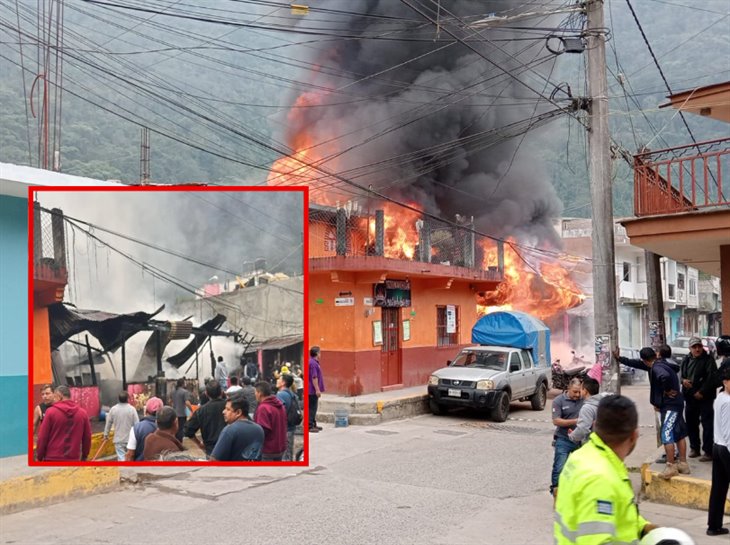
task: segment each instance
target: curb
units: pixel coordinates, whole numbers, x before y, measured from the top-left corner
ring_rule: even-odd
[[[355,399],[351,402],[345,401],[330,401],[322,406],[323,411],[317,413],[317,420],[328,423],[334,423],[334,410],[347,410],[349,414],[348,423],[352,425],[376,425],[386,421],[401,419],[430,413],[427,394],[387,400],[380,400],[372,402],[358,403]]]
[[[711,484],[709,480],[694,478],[690,476],[679,475],[667,480],[660,477],[660,472],[651,469],[652,462],[646,462],[641,466],[642,492],[645,498],[653,502],[691,508],[705,511],[708,509]],[[725,514],[730,516],[730,499],[725,504]]]
[[[111,489],[119,485],[120,479],[120,472],[119,467],[69,467],[48,469],[32,468],[27,469],[32,470],[39,469],[34,474],[16,477],[0,482],[0,514],[7,514],[64,500],[71,497],[76,498],[97,493]]]

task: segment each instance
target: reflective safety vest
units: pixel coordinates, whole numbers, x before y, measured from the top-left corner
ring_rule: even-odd
[[[584,446],[570,454],[559,479],[554,526],[554,544],[561,545],[638,544],[644,527],[648,523],[639,513],[635,500],[634,491],[625,466],[612,449],[593,432]]]

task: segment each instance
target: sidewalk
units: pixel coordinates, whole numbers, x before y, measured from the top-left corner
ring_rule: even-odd
[[[118,486],[120,479],[120,467],[28,467],[26,455],[0,459],[0,514],[6,514],[38,506],[106,491]]]
[[[319,401],[317,416],[318,422],[334,423],[334,411],[346,411],[350,425],[375,425],[386,421],[416,416],[429,413],[426,385],[356,396],[342,396],[323,393]]]

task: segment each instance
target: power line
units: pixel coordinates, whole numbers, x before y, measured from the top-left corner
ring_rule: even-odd
[[[628,6],[635,22],[648,49],[653,60],[670,95],[673,93],[665,75],[653,50],[635,11],[631,3],[631,0],[626,0]],[[683,114],[680,109],[679,114],[694,144],[698,144]]]

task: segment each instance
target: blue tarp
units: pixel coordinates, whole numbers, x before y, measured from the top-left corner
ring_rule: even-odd
[[[479,319],[472,329],[472,343],[486,345],[507,346],[531,350],[534,360],[541,366],[549,366],[550,358],[550,330],[542,321],[528,314],[518,311],[501,311],[488,314]]]

